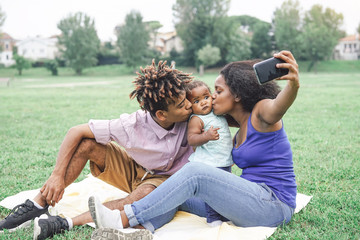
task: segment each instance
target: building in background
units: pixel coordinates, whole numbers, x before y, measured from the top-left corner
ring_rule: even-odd
[[[182,42],[180,38],[176,33],[176,31],[171,31],[173,32],[160,33],[160,32],[156,34],[156,39],[151,39],[149,42],[149,46],[154,49],[155,49],[161,53],[162,55],[166,55],[170,53],[170,51],[174,49],[178,52],[182,52],[183,51],[183,47]],[[153,36],[150,37],[153,38]]]
[[[28,59],[34,60],[51,59],[55,59],[58,53],[57,40],[57,36],[52,36],[54,37],[47,38],[43,38],[39,37],[29,38],[22,40],[16,42],[17,50],[18,55],[22,56]]]
[[[359,34],[355,34],[357,35],[353,35],[345,37],[339,40],[339,41],[334,50],[333,54],[333,58],[336,60],[359,60],[360,58],[360,38]]]
[[[1,45],[0,52],[0,64],[2,64],[7,67],[15,63],[15,62],[13,59],[13,50],[15,43],[15,39],[14,39],[8,34],[4,32],[2,33],[0,33],[0,47]]]

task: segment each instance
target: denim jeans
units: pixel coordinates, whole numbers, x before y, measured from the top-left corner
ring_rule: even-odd
[[[228,172],[200,163],[195,163],[191,162],[186,164],[185,166],[163,183],[156,189],[144,198],[129,205],[125,205],[124,209],[129,221],[131,227],[141,224],[152,232],[170,221],[174,216],[177,210],[183,210],[198,215],[202,217],[206,216],[205,202],[217,212],[238,226],[247,227],[260,226],[275,227],[289,222],[295,210],[279,200],[269,187],[264,184],[251,182]]]
[[[218,220],[225,221],[229,221],[226,219],[214,210],[206,203],[205,202],[206,213],[206,217],[207,223],[211,223]],[[231,166],[227,167],[219,167],[217,168],[225,171],[230,172],[231,172]]]

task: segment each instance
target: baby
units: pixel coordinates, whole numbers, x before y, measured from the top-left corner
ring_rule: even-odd
[[[190,117],[188,124],[188,142],[191,146],[196,147],[196,151],[189,157],[189,161],[200,162],[219,168],[226,171],[231,172],[231,167],[233,163],[231,152],[233,148],[231,134],[225,117],[215,115],[212,111],[212,99],[209,87],[203,81],[192,81],[187,86],[187,98],[192,104],[192,109],[193,113]],[[206,204],[207,218],[207,223],[211,226],[219,226],[225,218],[223,217]]]

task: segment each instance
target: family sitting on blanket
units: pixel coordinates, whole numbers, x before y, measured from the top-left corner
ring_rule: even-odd
[[[289,69],[289,73],[277,80],[288,80],[286,85],[281,91],[275,80],[259,86],[253,70],[254,61],[243,61],[230,63],[223,68],[215,81],[215,90],[212,96],[212,110],[215,115],[224,115],[229,126],[238,127],[231,152],[234,163],[244,171],[240,177],[207,164],[188,160],[193,151],[187,140],[187,122],[192,112],[192,104],[186,97],[186,87],[193,77],[160,62],[156,68],[155,63],[141,70],[135,82],[135,90],[129,95],[139,101],[141,109],[133,114],[122,114],[119,119],[110,120],[90,120],[89,123],[74,127],[69,130],[60,148],[54,171],[35,198],[16,207],[4,220],[0,221],[0,230],[18,228],[35,218],[34,231],[34,239],[43,239],[93,220],[98,228],[93,234],[92,239],[107,239],[111,236],[151,239],[151,233],[171,220],[178,209],[205,217],[209,208],[221,215],[215,220],[232,221],[235,225],[244,227],[259,226],[269,226],[274,227],[289,222],[295,210],[296,185],[293,167],[291,147],[284,130],[282,117],[295,100],[299,86],[298,66],[292,54],[285,50],[273,56],[285,60],[276,67]],[[65,188],[77,178],[88,160],[93,175],[129,193],[128,197],[102,204],[95,197],[90,197],[89,202],[90,211],[72,219],[46,215],[48,206],[53,206],[61,200]],[[194,132],[204,139],[208,138],[210,128]],[[143,228],[130,233],[120,230],[129,226]],[[215,136],[218,129],[213,127],[212,131]],[[205,140],[194,145],[206,144]],[[210,137],[209,141],[219,141]]]

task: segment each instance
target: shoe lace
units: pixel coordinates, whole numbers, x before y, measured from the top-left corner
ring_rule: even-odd
[[[23,204],[20,204],[14,207],[9,214],[4,218],[6,219],[11,216],[15,217],[15,218],[24,214],[28,212],[33,209],[33,206],[31,206],[25,203],[21,203]]]
[[[60,217],[55,217],[57,218],[53,220],[55,221],[52,221],[51,227],[51,231],[53,234],[62,232],[63,230],[67,230],[68,228],[68,224],[66,220],[67,219],[64,219]]]

